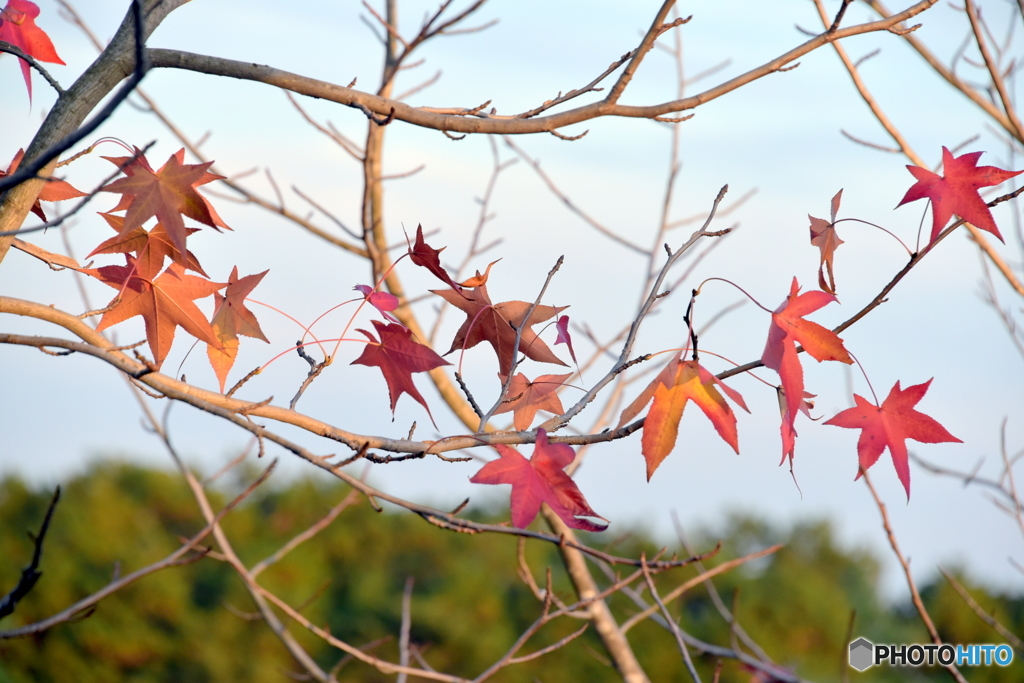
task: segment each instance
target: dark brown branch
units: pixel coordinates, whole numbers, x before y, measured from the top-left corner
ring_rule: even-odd
[[[22,571],[18,584],[0,600],[0,620],[9,615],[15,610],[18,602],[32,590],[42,575],[39,565],[41,561],[44,541],[54,512],[60,497],[60,487],[57,486],[46,512],[39,532],[35,535],[29,534],[34,543],[34,551],[31,561]]]

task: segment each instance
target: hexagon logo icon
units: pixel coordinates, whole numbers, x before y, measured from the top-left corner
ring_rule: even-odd
[[[849,649],[849,662],[851,667],[859,671],[863,671],[872,666],[873,654],[873,644],[862,636],[850,644]]]

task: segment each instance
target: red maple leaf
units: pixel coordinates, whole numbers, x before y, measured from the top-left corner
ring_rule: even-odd
[[[910,478],[908,454],[905,440],[910,439],[924,443],[963,442],[951,434],[936,420],[913,409],[927,391],[932,380],[901,390],[898,380],[880,407],[855,394],[856,406],[841,412],[823,424],[862,430],[858,443],[859,468],[856,480],[878,460],[885,448],[889,449],[898,476],[906,491],[909,501],[910,491]]]
[[[897,206],[924,198],[930,199],[932,203],[933,225],[929,242],[934,240],[953,214],[1003,240],[987,205],[978,192],[979,188],[998,185],[1008,179],[1018,175],[1024,171],[1011,172],[991,166],[978,167],[977,162],[983,152],[973,152],[956,157],[944,146],[942,152],[943,171],[944,175],[940,176],[926,169],[908,164],[908,169],[917,180]]]
[[[183,255],[176,250],[161,223],[157,223],[151,232],[139,227],[126,233],[122,232],[124,218],[107,213],[99,213],[118,234],[97,246],[86,258],[99,254],[116,253],[134,253],[140,269],[144,272],[158,272],[162,268],[165,257],[169,257],[184,268],[208,277],[195,256],[190,250]],[[189,235],[199,231],[194,228],[187,228],[185,232]]]
[[[223,288],[225,284],[186,274],[180,265],[173,263],[157,278],[155,272],[143,270],[132,256],[127,256],[127,264],[123,266],[109,266],[81,271],[120,291],[120,301],[104,313],[97,328],[98,332],[136,316],[144,317],[147,339],[157,367],[161,365],[173,342],[176,328],[180,326],[198,339],[209,344],[218,344],[212,328],[193,300],[206,297]]]
[[[512,484],[510,503],[512,523],[519,528],[526,528],[534,519],[540,510],[541,503],[546,503],[569,527],[589,531],[602,531],[607,528],[607,520],[597,514],[589,505],[573,480],[563,471],[575,458],[575,451],[567,444],[549,443],[545,430],[539,428],[533,455],[529,461],[512,448],[502,445],[494,445],[501,457],[488,463],[469,480],[474,483],[495,485]],[[590,517],[603,520],[606,524],[598,524],[582,517]]]
[[[836,216],[840,205],[842,193],[842,188],[833,198],[831,202],[831,220],[827,221],[807,215],[811,223],[810,227],[811,245],[819,247],[821,258],[818,275],[820,288],[831,294],[835,294],[835,284],[833,272],[833,263],[834,253],[837,247],[844,243],[838,236],[835,229]],[[827,283],[825,276],[827,270],[828,279]]]
[[[37,5],[27,0],[8,0],[7,4],[0,12],[0,40],[5,41],[20,49],[27,55],[41,62],[65,64],[57,54],[51,40],[46,33],[34,23],[40,12]],[[24,60],[19,60],[30,101],[32,97],[31,66]]]
[[[789,296],[773,313],[767,341],[761,360],[765,366],[778,372],[786,398],[783,435],[787,427],[795,436],[794,422],[804,394],[803,372],[795,346],[796,342],[801,344],[806,352],[819,362],[829,360],[852,364],[852,359],[842,344],[842,340],[833,332],[816,323],[802,319],[807,315],[836,300],[834,295],[821,291],[815,291],[798,294],[800,288],[797,280],[794,276]]]
[[[715,384],[738,405],[749,412],[741,395],[727,386],[694,360],[682,361],[681,354],[677,354],[644,391],[620,414],[619,427],[630,421],[653,399],[653,403],[644,423],[642,441],[642,451],[647,464],[647,477],[649,481],[659,464],[673,451],[678,435],[678,428],[687,402],[691,400],[697,404],[712,423],[720,436],[738,453],[738,438],[735,415]]]
[[[516,333],[515,328],[521,325],[532,304],[520,301],[514,301],[492,304],[484,284],[468,293],[449,290],[430,290],[467,314],[467,318],[456,334],[450,349],[445,355],[459,349],[469,349],[484,341],[491,344],[499,360],[499,374],[507,376],[511,370]],[[531,359],[541,362],[566,365],[553,354],[548,346],[531,330],[531,326],[549,319],[568,307],[538,305],[522,329],[519,351]]]
[[[30,210],[45,222],[47,219],[40,203],[41,201],[54,202],[85,196],[85,193],[78,190],[65,181],[50,178],[43,187],[37,199]],[[24,156],[24,150],[20,148],[5,171],[0,171],[0,178],[15,172]]]
[[[154,171],[140,150],[136,150],[137,157],[103,157],[116,165],[123,166],[124,176],[103,187],[102,191],[122,194],[122,199],[110,212],[127,209],[121,235],[130,232],[154,215],[162,223],[176,249],[182,254],[186,253],[185,243],[187,234],[183,221],[183,215],[214,228],[227,227],[203,196],[196,191],[196,187],[225,177],[207,172],[213,162],[198,164],[183,164],[184,149],[172,155],[158,171]]]
[[[495,414],[499,414],[514,411],[513,424],[516,430],[523,431],[529,429],[539,409],[557,415],[564,414],[564,409],[556,392],[572,374],[558,375],[541,375],[531,382],[524,374],[518,372],[512,379],[508,393],[513,399],[502,404]],[[499,376],[504,384],[506,378]]]
[[[414,385],[411,373],[428,371],[440,366],[450,364],[428,347],[412,340],[412,331],[399,324],[381,322],[373,319],[373,323],[380,341],[370,333],[364,330],[357,330],[370,340],[359,357],[352,364],[380,367],[388,386],[392,410],[394,414],[397,401],[402,393],[407,393],[424,407],[430,416],[430,410],[422,396]]]
[[[408,251],[411,261],[416,265],[426,268],[437,277],[456,291],[461,291],[461,287],[452,280],[450,276],[440,263],[439,255],[446,247],[435,249],[426,243],[423,236],[422,225],[418,225],[414,244]]]
[[[237,265],[232,269],[224,296],[215,292],[215,308],[211,323],[212,330],[220,345],[207,345],[208,358],[218,378],[222,393],[229,372],[235,361],[239,345],[238,335],[242,335],[268,342],[254,314],[245,305],[245,299],[269,271],[238,278]]]

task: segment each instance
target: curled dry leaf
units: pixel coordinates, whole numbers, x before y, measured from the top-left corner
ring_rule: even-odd
[[[399,305],[399,299],[395,296],[387,292],[375,291],[370,285],[355,285],[354,290],[360,291],[363,295],[366,301],[379,311],[389,322],[401,324],[398,319],[392,316],[390,312],[396,310]]]
[[[842,188],[833,198],[831,204],[831,220],[827,221],[809,215],[811,244],[819,248],[821,259],[818,272],[819,286],[822,290],[832,294],[836,293],[833,269],[834,252],[838,246],[844,243],[838,236],[835,229],[836,218],[840,204],[842,193]]]
[[[475,288],[483,285],[487,282],[491,268],[502,259],[497,259],[489,264],[482,276],[479,270],[477,270],[475,276],[470,278],[459,284],[461,287],[468,288]]]

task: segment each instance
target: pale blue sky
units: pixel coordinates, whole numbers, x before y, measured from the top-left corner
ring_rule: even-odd
[[[695,118],[680,126],[682,169],[673,211],[678,218],[706,211],[721,184],[729,183],[734,198],[755,187],[757,195],[718,227],[740,222],[741,228],[695,272],[691,286],[708,276],[729,277],[774,309],[795,274],[806,288],[815,285],[818,252],[807,243],[807,213],[825,217],[834,192],[844,187],[842,216],[870,219],[912,241],[924,206],[893,209],[912,181],[904,159],[852,144],[838,130],[886,143],[832,51],[825,49],[803,58],[800,68],[765,79],[697,110]],[[647,484],[637,437],[591,451],[577,481],[593,507],[620,528],[641,524],[667,535],[673,508],[687,524],[713,524],[737,508],[780,522],[829,516],[846,544],[869,546],[886,561],[886,589],[898,596],[900,584],[868,492],[855,482],[857,433],[803,422],[795,461],[802,497],[779,460],[776,397],[758,382],[735,378],[754,414],[740,416],[741,456],[733,454],[692,407],[683,420],[681,444]],[[883,396],[897,379],[905,386],[936,378],[920,409],[942,421],[965,444],[912,445],[912,451],[948,467],[969,470],[984,456],[983,474],[998,475],[1000,426],[1006,417],[1010,449],[1024,445],[1024,367],[993,312],[979,302],[979,259],[965,237],[956,234],[894,291],[890,302],[843,335]],[[480,22],[501,19],[487,32],[447,38],[422,51],[428,62],[400,80],[399,92],[441,69],[442,79],[410,102],[434,106],[475,106],[490,98],[501,113],[524,109],[587,82],[637,42],[657,8],[657,2],[498,2],[481,11]],[[156,70],[143,86],[193,139],[212,133],[204,148],[225,174],[260,167],[247,186],[272,197],[262,168],[270,168],[294,210],[308,208],[287,189],[294,184],[354,226],[359,216],[359,167],[301,120],[282,94],[262,85]],[[159,444],[142,430],[132,397],[111,369],[85,357],[53,359],[28,349],[0,346],[0,384],[20,398],[0,416],[0,473],[19,473],[36,482],[60,481],[105,452],[166,466]],[[495,300],[532,298],[557,255],[567,255],[547,303],[572,306],[569,315],[603,335],[620,328],[636,300],[644,260],[618,250],[565,209],[521,162],[503,174],[495,192],[487,238],[503,238],[496,267],[490,288]],[[259,62],[344,84],[373,88],[382,58],[353,1],[292,3],[194,2],[173,13],[150,44]],[[591,132],[577,143],[540,136],[516,140],[581,207],[624,236],[649,244],[660,209],[670,141],[667,125],[638,120],[602,120],[570,128],[567,133]],[[974,576],[1005,589],[1022,584],[1006,557],[1024,561],[1020,531],[983,494],[912,467],[913,496],[908,506],[886,453],[873,472],[915,573],[928,578],[938,563],[967,565]],[[263,212],[220,201],[216,206],[236,232],[219,235],[206,230],[190,243],[213,278],[224,279],[235,264],[243,274],[271,270],[253,295],[309,322],[368,278],[365,266]],[[483,136],[453,142],[439,133],[395,123],[387,133],[386,172],[398,173],[426,163],[423,173],[387,183],[388,229],[442,228],[432,243],[449,245],[448,262],[461,260],[490,168],[490,147]],[[967,149],[988,151],[981,162],[1004,166],[1012,162],[963,97],[945,88],[895,36],[885,34],[846,41],[853,56],[883,49],[862,71],[883,106],[927,160],[979,133]],[[750,69],[804,41],[793,25],[818,28],[812,3],[793,0],[773,3],[682,2],[681,10],[695,17],[682,31],[689,74],[731,59],[731,65],[695,89]],[[375,369],[347,366],[357,348],[342,357],[304,396],[301,409],[346,429],[389,435],[404,434],[413,419],[428,438],[428,420],[419,405],[403,397],[392,424],[384,384]],[[892,238],[864,226],[844,223],[835,270],[842,306],[829,306],[812,319],[833,326],[869,299],[906,259]],[[372,481],[393,493],[451,508],[465,497],[503,500],[508,493],[467,483],[476,466],[417,462],[373,470]],[[26,145],[53,97],[38,77],[31,111],[13,58],[0,57],[0,161]],[[171,422],[176,440],[193,463],[211,470],[247,442],[244,434],[185,406],[175,406]],[[13,251],[0,268],[0,292],[83,310],[72,278]],[[760,356],[769,321],[764,312],[747,304],[702,339],[703,347],[743,362]],[[140,145],[157,140],[150,159],[159,164],[180,146],[154,118],[126,106],[98,132]],[[69,84],[95,54],[80,33],[57,17],[55,3],[40,0],[41,20],[68,66],[52,68],[60,83]],[[849,405],[848,380],[858,394],[868,393],[860,373],[809,362],[806,383],[819,397],[816,414],[829,416]],[[623,101],[646,104],[674,97],[670,60],[658,51],[650,56]],[[292,344],[299,334],[288,321],[264,310],[259,315],[272,345],[245,341],[237,368],[253,368]],[[668,303],[645,327],[638,352],[658,351],[680,342],[685,299]],[[958,13],[941,5],[924,16],[920,36],[948,58],[962,39]],[[277,363],[248,388],[251,398],[290,398],[303,364],[293,357]],[[307,111],[358,141],[366,124],[360,112],[305,99]],[[111,36],[123,13],[124,2],[92,0],[77,7],[101,37]],[[479,348],[466,355],[466,373],[482,395],[496,389],[493,358]],[[110,231],[99,218],[84,215],[69,233],[79,259]],[[112,168],[94,154],[67,170],[83,189]],[[702,294],[700,316],[739,299],[737,292],[717,282]],[[194,383],[216,386],[199,348],[181,369]],[[434,4],[419,1],[402,9],[402,27],[410,28]],[[42,324],[4,318],[0,330],[56,333]],[[422,292],[436,283],[403,263],[408,289]],[[173,374],[190,346],[181,333],[164,368]],[[142,338],[139,320],[118,327],[119,340]],[[47,249],[62,251],[59,233],[31,237]],[[443,433],[461,432],[438,405],[434,412]],[[449,315],[438,344],[446,350],[458,319]],[[110,289],[90,283],[94,306],[104,304]],[[1010,211],[996,213],[1005,235],[1013,235]],[[303,437],[316,452],[333,452],[335,445]],[[1021,254],[1010,238],[1002,251],[1012,262]],[[867,10],[857,4],[848,21],[864,20]],[[289,475],[307,471],[284,456]],[[103,196],[94,208],[107,211],[115,199]],[[437,395],[420,380],[427,400],[437,405]],[[553,371],[535,364],[527,375]],[[109,144],[97,154],[119,155]]]

